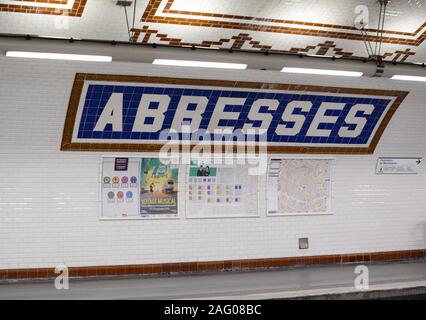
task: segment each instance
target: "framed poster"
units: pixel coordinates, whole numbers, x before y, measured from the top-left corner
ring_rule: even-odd
[[[161,162],[159,158],[125,158],[103,157],[101,165],[101,219],[133,219],[154,218],[177,217],[178,211],[178,179],[179,169],[177,165],[166,164]]]
[[[293,215],[326,214],[331,214],[331,159],[271,159],[269,164],[267,180],[267,216]]]
[[[140,198],[141,200],[140,213],[142,217],[177,217],[178,199],[178,179],[179,169],[177,165],[163,163],[157,158],[144,158],[141,160],[140,181]]]
[[[122,167],[118,168],[116,165],[116,158],[102,158],[101,196],[102,200],[102,205],[101,214],[102,218],[120,218],[139,217],[139,208],[140,204],[139,189],[139,185],[140,159],[127,158],[127,168]]]
[[[259,175],[249,175],[249,165],[217,165],[204,162],[192,161],[188,171],[187,180],[187,218],[194,218],[255,217],[259,216],[258,204],[259,192]]]

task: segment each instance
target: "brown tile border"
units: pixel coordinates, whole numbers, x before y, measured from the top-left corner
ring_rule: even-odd
[[[186,11],[174,10],[171,8],[175,0],[169,0],[164,8],[162,13],[177,14],[183,15],[202,16],[207,17],[226,18],[240,20],[259,21],[268,22],[283,23],[301,25],[305,26],[324,27],[337,29],[350,30],[357,31],[358,29],[354,26],[319,23],[302,21],[292,20],[288,20],[247,16],[224,14],[201,12]],[[408,32],[388,30],[382,31],[385,33],[410,36],[414,36],[418,34],[423,28],[426,24],[425,22],[413,32]],[[377,32],[377,29],[364,29],[365,31],[370,32]],[[160,1],[160,4],[162,0],[151,0],[151,2]]]
[[[384,252],[379,252],[310,256],[276,258],[254,259],[211,261],[169,263],[155,264],[133,265],[96,266],[80,267],[69,267],[69,276],[74,277],[118,276],[124,275],[155,275],[175,273],[189,273],[210,272],[248,270],[294,266],[323,265],[333,264],[337,265],[349,263],[364,263],[378,261],[385,261],[402,260],[426,258],[426,249],[418,249],[416,250],[408,250]],[[53,268],[38,268],[36,269],[0,269],[0,280],[15,280],[52,278],[56,276]]]
[[[360,33],[331,31],[334,30],[349,30],[353,31],[357,30],[354,26],[336,25],[310,22],[264,18],[226,14],[221,14],[201,12],[171,10],[174,0],[169,0],[163,11],[165,13],[179,14],[183,17],[164,17],[156,15],[159,7],[163,0],[150,0],[142,17],[141,22],[184,25],[202,27],[248,30],[276,33],[289,34],[297,34],[299,35],[362,41],[375,41],[378,39],[377,35],[363,35]],[[385,30],[384,34],[412,37],[418,36],[417,39],[413,39],[384,36],[382,42],[389,43],[414,46],[419,46],[426,38],[426,32],[420,33],[426,23],[426,21],[413,32],[403,32],[399,31]],[[260,25],[249,23],[251,21],[259,21],[291,24],[322,28],[330,28],[331,30],[312,29],[280,26]],[[234,22],[218,20],[210,20],[191,18],[192,17],[200,17],[224,18],[241,20],[243,22]],[[377,29],[366,29],[366,31],[374,33]]]
[[[174,84],[185,85],[192,85],[235,88],[269,89],[295,91],[305,91],[327,93],[363,94],[367,95],[396,97],[395,101],[386,114],[372,140],[370,146],[362,148],[350,147],[315,147],[267,146],[267,151],[271,153],[294,153],[317,154],[372,154],[374,151],[384,131],[391,119],[394,113],[408,94],[406,91],[383,90],[354,88],[347,88],[306,85],[272,83],[198,79],[193,79],[162,77],[95,74],[77,73],[74,82],[70,97],[68,109],[65,121],[61,146],[61,151],[92,151],[97,152],[102,151],[107,152],[111,151],[124,152],[158,152],[162,148],[163,144],[138,144],[124,143],[120,144],[106,143],[76,143],[72,142],[73,131],[79,102],[83,87],[85,81],[131,82],[142,83]],[[237,151],[235,146],[232,151]],[[258,147],[255,151],[259,151]]]
[[[310,50],[314,50],[314,54],[318,56],[321,55],[331,54],[336,57],[344,57],[354,59],[363,59],[366,57],[360,56],[356,56],[353,52],[347,51],[342,48],[338,47],[334,41],[327,40],[314,45],[308,45],[303,48],[293,47],[285,50],[283,49],[276,49],[272,46],[255,40],[247,33],[240,33],[229,38],[221,38],[217,40],[204,40],[196,42],[191,42],[185,41],[181,38],[172,38],[166,33],[160,33],[160,30],[151,29],[146,25],[139,29],[135,28],[131,29],[132,33],[132,41],[137,42],[142,32],[144,35],[141,42],[147,45],[152,37],[158,38],[160,42],[166,42],[168,45],[182,47],[211,48],[216,47],[220,47],[225,43],[229,43],[234,40],[231,49],[240,49],[244,43],[248,43],[253,49],[263,52],[283,54],[299,54],[304,53],[308,54]],[[386,61],[400,62],[404,62],[411,56],[417,54],[408,47],[404,51],[400,50],[396,50],[393,52],[386,52],[382,54],[382,58]]]

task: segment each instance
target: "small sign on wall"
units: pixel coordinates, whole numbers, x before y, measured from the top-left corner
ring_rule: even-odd
[[[115,171],[127,171],[128,169],[128,165],[129,159],[127,158],[115,158]]]
[[[381,174],[418,174],[420,168],[422,164],[422,157],[416,158],[385,158],[378,158],[376,169],[376,174],[380,175]]]

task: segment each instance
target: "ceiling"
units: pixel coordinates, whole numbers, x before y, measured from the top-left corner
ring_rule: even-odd
[[[193,46],[213,49],[225,48],[314,55],[359,58],[368,57],[366,46],[379,47],[376,43],[378,22],[380,6],[377,0],[194,0],[133,0],[131,6],[127,7],[127,21],[124,8],[117,5],[115,0],[0,0],[0,27],[1,33],[38,35],[39,36],[125,41],[129,40],[142,43],[154,43],[178,46]],[[387,6],[384,23],[383,41],[381,46],[380,55],[388,61],[426,63],[426,0],[392,0]],[[361,19],[364,23],[364,32],[358,27]]]

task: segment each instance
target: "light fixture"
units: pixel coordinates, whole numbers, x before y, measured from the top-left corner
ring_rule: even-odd
[[[391,77],[391,79],[396,80],[416,81],[426,82],[426,77],[418,76],[399,75],[395,75]]]
[[[291,73],[311,74],[326,75],[340,76],[359,77],[363,75],[363,72],[347,71],[336,70],[322,69],[316,69],[302,68],[298,68],[284,67],[280,72]]]
[[[234,69],[246,69],[248,64],[229,63],[215,62],[199,61],[181,60],[159,59],[154,59],[153,64],[160,65],[178,66],[193,67],[217,68]]]
[[[10,51],[6,51],[6,55],[8,57],[26,58],[43,59],[67,60],[81,61],[104,62],[111,62],[113,57],[109,56],[87,55],[73,54],[51,53],[35,52],[11,51]]]

